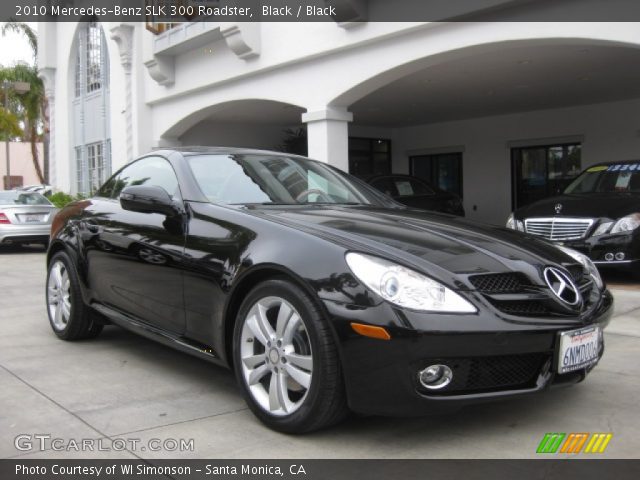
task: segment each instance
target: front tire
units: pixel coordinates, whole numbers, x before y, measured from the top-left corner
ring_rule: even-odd
[[[275,279],[260,284],[252,290],[242,303],[237,316],[234,333],[234,370],[248,406],[261,421],[271,428],[286,433],[304,433],[323,428],[341,421],[348,412],[337,349],[328,325],[320,310],[306,292],[288,281]]]
[[[103,324],[96,321],[92,312],[83,302],[78,278],[74,265],[69,256],[64,252],[58,252],[52,258],[48,267],[46,291],[47,312],[52,329],[59,338],[69,341],[96,337],[103,330]]]

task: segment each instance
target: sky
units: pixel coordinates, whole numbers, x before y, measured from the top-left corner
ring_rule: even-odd
[[[19,61],[23,61],[28,63],[32,63],[33,59],[30,47],[26,39],[21,35],[19,35],[8,32],[4,37],[0,35],[0,65],[6,66],[10,66]],[[37,31],[37,23],[31,22],[27,24]],[[0,22],[0,25],[4,25],[4,22]]]

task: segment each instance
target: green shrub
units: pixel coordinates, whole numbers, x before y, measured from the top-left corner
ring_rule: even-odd
[[[52,194],[48,197],[49,201],[54,204],[58,208],[62,208],[68,204],[72,202],[77,200],[81,200],[85,198],[84,196],[80,195],[73,196],[64,192],[57,192]]]

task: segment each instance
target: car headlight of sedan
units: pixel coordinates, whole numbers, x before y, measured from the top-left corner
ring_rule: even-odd
[[[414,310],[453,313],[474,313],[478,310],[469,302],[453,291],[440,283],[417,272],[402,266],[378,257],[351,252],[346,254],[346,262],[353,273],[361,282],[374,292],[392,304]]]
[[[615,222],[611,230],[610,234],[630,232],[640,227],[640,213],[634,213],[621,218]]]
[[[589,274],[598,288],[598,289],[602,290],[604,284],[597,268],[590,258],[583,254],[575,250],[565,247],[556,245],[557,248],[577,261],[582,264]]]
[[[523,221],[515,219],[513,212],[508,218],[506,223],[506,227],[512,229],[517,230],[523,232],[525,231]]]

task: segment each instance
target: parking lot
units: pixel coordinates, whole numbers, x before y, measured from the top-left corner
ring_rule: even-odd
[[[0,458],[132,458],[137,457],[250,458],[532,458],[545,432],[609,432],[614,435],[602,458],[637,458],[640,447],[638,405],[640,401],[640,288],[624,275],[607,276],[616,299],[615,315],[606,333],[606,354],[584,384],[555,390],[542,395],[473,407],[454,415],[413,418],[355,417],[335,428],[296,438],[265,429],[245,406],[230,372],[111,326],[96,340],[69,343],[58,340],[49,328],[43,300],[45,277],[44,251],[35,247],[0,248],[0,409]],[[34,435],[43,434],[62,440],[58,446],[85,439],[103,439],[108,446],[114,438],[127,440],[126,450],[78,452],[74,449],[17,450],[13,439],[22,434]],[[153,451],[146,447],[151,439],[193,439],[193,451]]]

